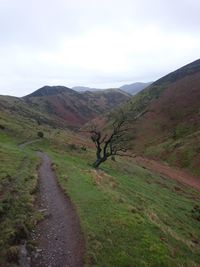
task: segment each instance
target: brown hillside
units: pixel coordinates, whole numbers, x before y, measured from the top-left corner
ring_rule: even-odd
[[[151,102],[146,110],[145,114],[137,120],[137,134],[138,142],[137,147],[141,146],[143,148],[149,145],[157,144],[159,142],[163,142],[167,138],[172,138],[177,139],[183,135],[192,133],[200,128],[200,73],[196,73],[196,74],[188,76],[179,80],[179,81],[173,83],[168,86],[167,87],[159,98]]]
[[[136,153],[144,154],[150,157],[163,160],[180,167],[189,168],[194,172],[200,174],[200,59],[162,78],[140,93],[129,101],[129,107],[131,110],[132,118],[139,117],[133,123],[136,132],[130,134],[134,137],[132,143],[133,148]],[[127,104],[123,107],[128,108]]]
[[[43,112],[47,113],[54,118],[61,121],[67,125],[73,127],[79,127],[90,120],[107,111],[115,107],[121,103],[124,102],[130,98],[130,95],[120,90],[114,89],[104,90],[92,92],[88,92],[80,93],[68,88],[59,86],[52,87],[46,86],[29,95],[24,98],[24,99],[28,104],[34,108]]]

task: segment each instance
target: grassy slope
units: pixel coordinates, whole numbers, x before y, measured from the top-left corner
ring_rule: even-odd
[[[19,144],[26,141],[37,139],[37,131],[43,131],[46,136],[50,137],[50,134],[53,130],[49,127],[43,125],[39,126],[35,120],[14,112],[6,110],[6,111],[0,113],[0,171],[0,251],[0,266],[15,266],[18,260],[19,247],[23,239],[29,239],[31,230],[34,229],[36,222],[42,216],[35,210],[34,206],[35,194],[37,190],[37,168],[39,161],[36,155],[35,151],[29,149],[28,147],[20,148]],[[21,113],[27,110],[22,108]],[[29,242],[29,247],[32,245]],[[32,110],[29,111],[31,115]]]
[[[2,263],[5,259],[5,254],[15,257],[19,240],[27,236],[27,231],[31,230],[38,216],[33,209],[33,193],[37,182],[36,169],[38,161],[35,155],[35,150],[42,149],[48,153],[51,157],[61,185],[70,196],[77,209],[85,236],[87,245],[86,260],[86,266],[94,266],[105,267],[109,266],[124,267],[185,266],[183,267],[200,266],[200,253],[199,246],[200,234],[199,221],[195,219],[191,209],[198,204],[200,197],[199,193],[178,184],[174,181],[168,180],[153,174],[148,171],[137,166],[130,160],[120,160],[116,163],[110,161],[103,166],[103,171],[97,173],[89,165],[93,160],[94,154],[93,150],[84,151],[80,149],[85,140],[62,130],[55,129],[29,121],[21,117],[8,117],[1,114],[1,123],[7,127],[1,131],[0,139],[1,173],[0,179],[1,191],[0,203],[4,213],[1,218],[0,244],[1,248],[0,257]],[[33,144],[23,150],[18,149],[17,143],[36,137],[39,129],[45,133],[45,138],[39,142]],[[76,146],[68,145],[75,142]],[[26,131],[23,130],[26,124]]]
[[[0,170],[1,168],[0,177],[0,266],[4,266],[6,257],[10,262],[8,266],[13,266],[18,256],[19,246],[22,239],[28,239],[30,231],[34,227],[37,220],[37,215],[33,207],[34,195],[37,185],[37,177],[36,168],[38,161],[36,157],[27,149],[21,150],[18,147],[15,140],[7,137],[8,136],[0,132]]]
[[[86,266],[103,266],[107,267],[114,266],[120,267],[165,266],[188,266],[200,266],[200,249],[199,245],[200,235],[199,221],[193,217],[192,209],[199,202],[200,197],[199,193],[175,182],[151,173],[144,169],[137,166],[131,161],[120,160],[116,163],[111,161],[104,165],[102,171],[98,172],[94,171],[88,163],[93,161],[93,151],[88,151],[84,152],[78,148],[65,151],[56,144],[50,149],[47,145],[43,148],[48,152],[54,163],[54,167],[57,172],[61,186],[64,188],[75,204],[80,217],[87,244],[86,262]]]
[[[37,168],[39,161],[36,152],[30,145],[20,148],[19,144],[32,140],[35,140],[37,144],[48,142],[49,145],[55,136],[65,136],[67,143],[70,143],[71,138],[77,136],[69,131],[55,128],[43,123],[38,126],[37,118],[32,110],[19,106],[21,113],[12,111],[12,109],[0,110],[0,266],[17,266],[20,245],[23,239],[28,239],[28,247],[32,248],[32,243],[30,240],[30,233],[35,227],[36,222],[43,217],[41,214],[37,212],[34,206],[35,194],[37,191],[37,181],[38,183]],[[18,109],[18,103],[17,106],[13,105],[13,98],[9,98],[5,97],[5,103]],[[44,134],[44,138],[40,139],[37,135],[38,131],[42,131]],[[63,147],[63,141],[61,145]],[[26,111],[28,111],[28,116]]]

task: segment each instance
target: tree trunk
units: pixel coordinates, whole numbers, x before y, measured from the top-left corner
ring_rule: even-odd
[[[92,165],[93,167],[97,169],[102,162],[101,159],[97,159]]]
[[[106,161],[107,158],[98,158],[92,165],[93,167],[97,169],[100,165],[102,163],[105,161]]]

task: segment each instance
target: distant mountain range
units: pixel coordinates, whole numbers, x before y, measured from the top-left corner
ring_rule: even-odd
[[[119,89],[111,89],[94,91],[78,92],[63,86],[45,86],[22,98],[20,98],[9,96],[0,96],[0,110],[11,110],[16,113],[36,120],[42,122],[46,122],[50,123],[50,121],[56,122],[57,125],[62,125],[66,127],[77,128],[101,114],[108,111],[131,98],[130,95],[127,93]]]
[[[103,90],[101,89],[93,88],[84,86],[76,86],[71,88],[74,90],[80,92],[90,91],[94,91]]]
[[[135,95],[136,94],[147,87],[153,83],[154,82],[149,82],[145,83],[141,82],[137,82],[135,83],[129,84],[121,86],[120,89],[132,95]]]
[[[151,82],[144,83],[142,82],[137,82],[135,83],[124,85],[116,89],[120,89],[132,95],[134,95],[141,91],[142,90],[147,87],[151,84],[153,83]],[[96,91],[103,90],[105,89],[100,89],[88,87],[82,86],[75,86],[77,87],[72,87],[73,90],[80,92],[91,91]]]

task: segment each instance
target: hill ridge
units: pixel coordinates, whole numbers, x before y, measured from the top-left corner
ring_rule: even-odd
[[[151,85],[134,96],[126,103],[123,105],[125,110],[130,108],[130,117],[133,121],[135,130],[134,137],[132,140],[132,147],[136,153],[140,153],[152,158],[164,160],[175,166],[187,168],[195,174],[200,174],[200,157],[198,147],[199,142],[200,144],[200,115],[199,111],[200,105],[200,59],[197,60],[182,67],[156,81]]]
[[[78,93],[70,88],[63,86],[52,86],[46,85],[42,87],[33,92],[32,93],[25,96],[24,97],[24,98],[35,97],[50,96],[60,94],[64,92]]]
[[[170,82],[170,83],[185,77],[185,76],[195,74],[195,73],[200,71],[200,59],[198,59],[184,66],[179,68],[176,70],[172,72],[171,72],[163,77],[159,79],[152,84],[152,86],[155,85],[159,85],[164,82]]]

